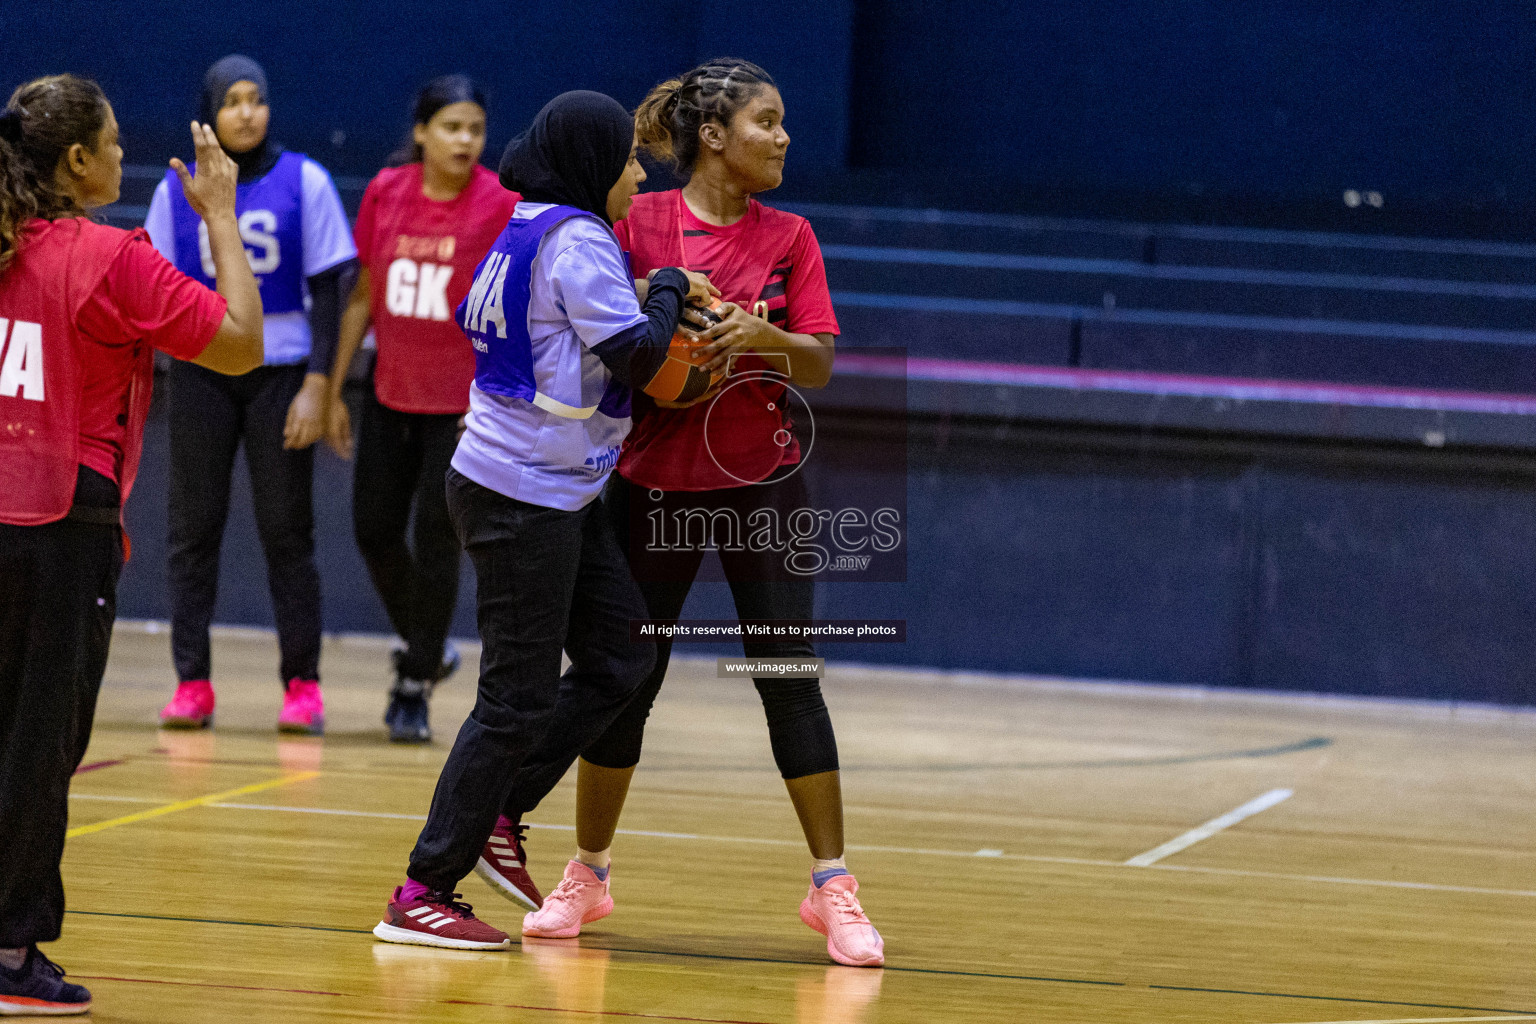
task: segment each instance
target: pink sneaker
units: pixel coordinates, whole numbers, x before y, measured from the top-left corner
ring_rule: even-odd
[[[524,916],[522,934],[526,936],[549,938],[572,938],[580,933],[581,925],[594,922],[609,915],[615,906],[609,892],[609,880],[600,880],[590,867],[572,859],[568,864],[563,879],[554,891],[544,898],[541,908]]]
[[[318,681],[294,679],[289,681],[278,721],[278,728],[282,732],[322,735],[324,730],[324,712],[323,699]]]
[[[801,921],[826,937],[828,953],[838,963],[850,966],[883,966],[883,939],[863,911],[856,897],[858,883],[852,875],[837,875],[818,887],[812,885],[799,910]]]
[[[171,700],[160,712],[161,726],[167,728],[199,729],[212,726],[215,706],[215,694],[208,679],[181,682]]]
[[[508,898],[518,900],[536,910],[542,906],[543,900],[539,890],[526,869],[526,858],[523,846],[523,834],[526,828],[520,823],[507,824],[501,818],[483,848],[475,868],[477,874]]]
[[[470,905],[458,901],[458,894],[428,892],[416,899],[402,899],[402,887],[397,887],[387,907],[385,916],[372,931],[376,938],[389,942],[472,950],[506,949],[510,943],[509,935],[475,918]]]

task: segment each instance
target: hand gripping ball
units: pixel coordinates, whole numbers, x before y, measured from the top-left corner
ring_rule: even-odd
[[[659,401],[671,403],[687,403],[706,394],[726,377],[724,368],[711,373],[701,369],[705,359],[699,352],[710,340],[680,324],[670,342],[666,359],[651,380],[641,390]],[[707,306],[688,305],[684,313],[707,328],[722,322],[722,304],[719,299],[712,298]]]

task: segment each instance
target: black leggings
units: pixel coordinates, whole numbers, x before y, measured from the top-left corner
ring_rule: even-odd
[[[314,524],[312,504],[313,448],[284,450],[283,435],[288,409],[307,375],[305,365],[265,366],[233,378],[187,362],[176,361],[169,370],[170,489],[169,502],[169,576],[173,659],[180,682],[211,678],[210,626],[215,611],[221,546],[228,513],[232,471],[238,446],[244,441],[257,529],[265,559],[280,652],[279,681],[318,679],[322,632],[320,582],[314,559]]]
[[[363,406],[356,457],[352,511],[355,538],[394,630],[408,645],[398,668],[404,677],[431,681],[439,670],[458,591],[461,551],[448,510],[444,480],[457,444],[459,415],[410,414],[382,406],[370,387]],[[408,524],[413,544],[406,545]]]
[[[798,474],[769,484],[702,492],[651,492],[613,475],[604,496],[620,545],[624,549],[652,620],[671,622],[678,619],[703,558],[703,545],[694,544],[691,550],[659,550],[648,535],[654,521],[650,514],[660,511],[670,524],[677,510],[699,510],[706,515],[733,516],[744,528],[753,512],[770,508],[783,524],[791,512],[809,505],[803,481]],[[753,679],[764,706],[775,763],[785,780],[839,769],[835,733],[816,678],[761,677]],[[739,619],[812,619],[815,584],[784,569],[784,552],[719,551]],[[617,769],[634,767],[639,761],[646,721],[664,679],[672,647],[671,640],[660,639],[655,668],[611,725],[581,752],[584,759],[599,766]],[[557,784],[569,765],[535,754],[514,781],[504,813],[516,820],[531,810]],[[808,641],[743,641],[745,655],[756,658],[814,658],[814,649]]]
[[[450,470],[447,484],[450,513],[477,575],[477,617],[483,645],[476,704],[460,730],[438,780],[428,819],[410,859],[409,876],[433,889],[448,892],[472,870],[500,809],[508,802],[507,789],[525,758],[535,753],[565,768],[608,725],[652,670],[655,645],[630,643],[628,623],[645,614],[643,602],[598,501],[575,513],[532,505],[503,496]],[[572,660],[569,669],[560,674],[562,648]]]
[[[0,525],[0,949],[57,940],[65,908],[60,865],[67,829],[69,785],[89,742],[97,697],[106,665],[115,608],[117,581],[124,554],[119,526],[67,519],[39,526]],[[117,490],[111,481],[84,467],[80,468],[76,505],[115,506]]]

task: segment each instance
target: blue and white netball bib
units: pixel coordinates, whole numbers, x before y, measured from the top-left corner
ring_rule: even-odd
[[[270,172],[254,182],[236,185],[236,211],[240,234],[259,286],[265,315],[304,311],[303,206],[302,170],[305,158],[299,153],[283,152]],[[205,224],[186,201],[178,175],[172,170],[166,176],[174,229],[175,264],[180,270],[211,288],[215,287],[215,272]]]
[[[612,229],[594,216],[578,209],[523,201],[476,270],[471,289],[454,314],[477,354],[465,431],[451,465],[473,481],[519,501],[566,510],[579,510],[596,497],[617,459],[629,427],[629,389],[613,378],[592,347],[647,322]]]

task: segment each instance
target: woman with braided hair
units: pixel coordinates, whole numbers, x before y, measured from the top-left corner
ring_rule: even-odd
[[[682,508],[745,523],[768,510],[779,523],[808,504],[794,427],[785,410],[786,384],[819,389],[830,379],[837,326],[818,243],[807,220],[763,205],[754,196],[781,184],[788,143],[782,97],[767,71],[745,60],[717,58],[653,89],[636,112],[636,138],[654,157],[671,162],[688,181],[681,189],[638,196],[617,231],[637,276],[670,265],[705,273],[727,301],[722,322],[709,329],[708,369],[731,369],[725,386],[682,408],[636,395],[634,425],[605,498],[652,620],[676,621],[702,561],[703,549],[669,548],[649,536],[649,524]],[[884,943],[856,900],[857,883],[846,867],[838,758],[832,724],[816,678],[756,677],[767,720],[771,746],[812,855],[812,884],[799,912],[804,923],[826,935],[829,956],[846,966],[882,965]],[[655,669],[620,716],[580,757],[576,819],[578,851],[559,887],[524,922],[524,935],[568,938],[613,908],[608,891],[609,850],[641,747],[645,721],[665,676],[672,642],[661,639]],[[813,618],[813,582],[789,570],[782,552],[739,550],[721,544],[719,556],[741,620],[805,620]],[[520,820],[559,780],[569,763],[535,756],[515,780],[498,829],[480,862],[481,873],[508,894],[517,880],[496,878],[496,850],[512,848],[522,869]],[[809,641],[745,641],[745,654],[753,658],[814,658]]]
[[[220,374],[244,374],[262,363],[262,308],[257,283],[244,254],[235,212],[237,167],[220,149],[213,127],[193,123],[196,177],[178,159],[171,162],[181,187],[206,229],[217,292],[180,272],[155,250],[143,231],[129,232],[91,222],[88,212],[118,200],[122,155],[114,111],[95,82],[60,74],[23,84],[0,112],[0,1014],[76,1014],[90,1010],[90,992],[69,982],[36,945],[58,939],[65,907],[60,865],[67,828],[69,784],[87,746],[111,637],[118,575],[126,553],[120,510],[134,483],[151,391],[155,349]]]

